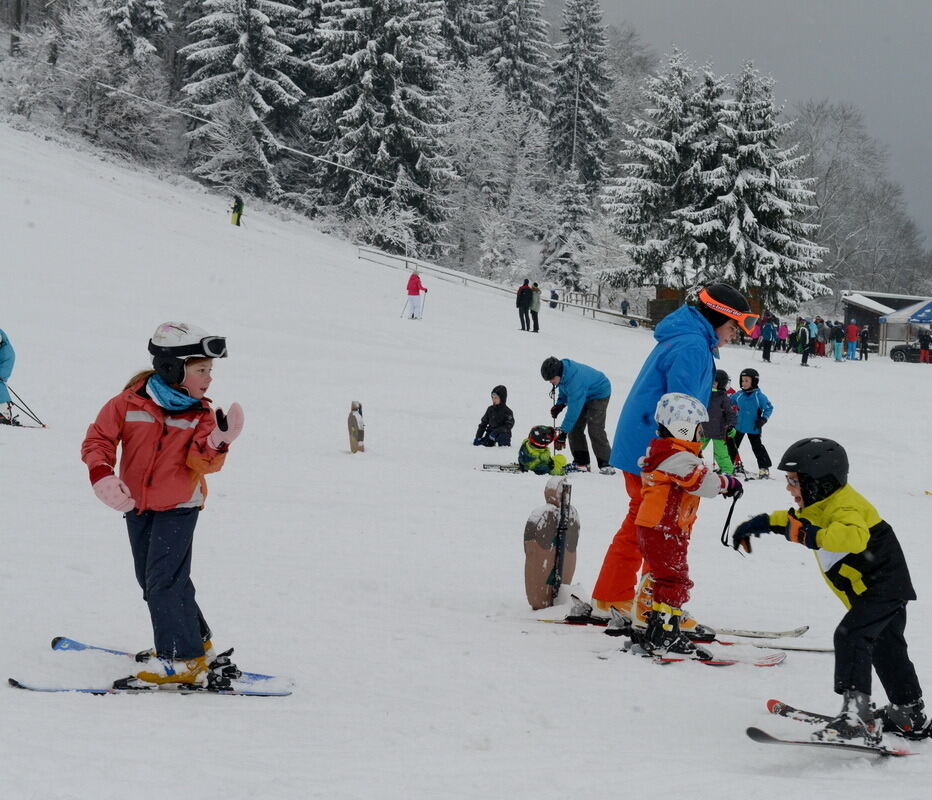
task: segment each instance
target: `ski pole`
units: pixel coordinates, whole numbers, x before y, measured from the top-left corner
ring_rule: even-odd
[[[25,403],[19,395],[7,384],[7,388],[12,395],[16,398],[18,407],[39,425],[45,428],[45,424],[41,422],[35,414]]]
[[[403,309],[401,313],[401,317],[403,318],[408,307],[409,303],[409,299],[406,299]]]
[[[421,298],[421,308],[420,315],[421,313],[421,318],[423,318],[424,308],[425,310],[426,304],[426,289],[423,296],[423,298]]]

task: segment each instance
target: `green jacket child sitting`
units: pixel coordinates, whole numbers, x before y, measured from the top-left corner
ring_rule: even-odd
[[[543,425],[532,428],[528,436],[521,444],[518,455],[518,461],[521,471],[531,471],[537,474],[564,475],[566,471],[567,459],[563,454],[551,455],[548,448],[555,438],[555,428]]]

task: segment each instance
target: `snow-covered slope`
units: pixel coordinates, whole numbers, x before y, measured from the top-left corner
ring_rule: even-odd
[[[611,377],[610,435],[626,392],[652,342],[649,331],[616,328],[543,308],[540,335],[520,333],[513,303],[499,294],[424,275],[429,290],[423,322],[402,320],[405,274],[356,260],[352,246],[320,234],[309,223],[289,222],[247,208],[244,229],[230,226],[223,198],[0,125],[0,237],[3,253],[0,323],[18,350],[12,386],[49,425],[48,430],[0,430],[0,625],[4,674],[60,684],[120,678],[128,665],[113,659],[51,653],[47,644],[55,633],[135,650],[151,644],[148,615],[134,580],[122,519],[94,499],[78,451],[84,431],[101,405],[147,362],[146,341],[159,322],[181,318],[229,337],[230,358],[216,363],[211,395],[219,405],[242,402],[248,424],[212,489],[196,535],[194,573],[198,597],[222,647],[234,646],[242,667],[296,677],[295,694],[284,699],[206,697],[37,695],[0,688],[0,797],[120,800],[138,794],[233,799],[633,797],[647,792],[696,798],[846,797],[894,791],[902,799],[926,797],[928,766],[923,757],[880,764],[844,754],[763,748],[744,737],[748,724],[787,734],[809,733],[801,724],[767,717],[763,702],[770,697],[833,712],[832,656],[792,653],[781,667],[713,669],[691,664],[660,668],[629,656],[602,662],[593,653],[615,644],[596,630],[538,624],[524,600],[522,532],[527,515],[543,502],[544,478],[475,472],[482,461],[513,461],[515,450],[473,448],[470,443],[492,386],[505,382],[520,434],[547,420],[551,400],[537,370],[548,354],[592,363]],[[753,363],[777,409],[765,435],[773,457],[803,435],[831,435],[849,447],[853,484],[878,506],[903,541],[919,596],[908,632],[915,663],[927,680],[932,669],[932,634],[928,625],[931,488],[926,368],[882,359],[803,370],[779,354],[770,366],[749,350],[726,348],[720,363],[734,375]],[[693,614],[710,624],[784,628],[809,623],[807,641],[828,646],[842,608],[824,586],[809,553],[771,536],[746,559],[718,544],[727,502],[704,500],[692,542]],[[573,501],[582,519],[577,587],[588,593],[624,509],[621,477],[574,477]],[[751,484],[738,506],[737,517],[789,504],[780,480]],[[349,455],[345,417],[354,398],[365,404],[367,453]]]

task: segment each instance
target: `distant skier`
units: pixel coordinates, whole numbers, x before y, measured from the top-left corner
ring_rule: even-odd
[[[426,294],[428,290],[423,285],[420,278],[418,270],[415,268],[412,272],[407,282],[407,303],[405,307],[410,319],[421,319],[423,305],[421,296],[421,292]]]
[[[518,310],[520,323],[522,331],[530,331],[531,327],[529,311],[532,301],[533,294],[529,283],[529,279],[525,279],[523,283],[516,291],[516,306]]]
[[[842,445],[827,438],[811,437],[793,443],[784,454],[777,468],[786,472],[787,488],[798,508],[759,514],[738,525],[733,534],[733,546],[751,553],[751,537],[771,532],[783,535],[789,541],[813,550],[822,575],[848,610],[834,632],[834,692],[844,697],[840,714],[811,736],[814,740],[878,745],[884,730],[909,738],[927,738],[931,724],[925,713],[921,686],[909,656],[904,634],[907,620],[906,603],[916,598],[905,557],[891,525],[881,517],[875,508],[848,483],[849,461]],[[890,701],[875,719],[871,701],[872,665]]]
[[[242,217],[244,210],[244,202],[241,196],[237,195],[234,196],[231,208],[231,222],[233,225],[240,226]]]
[[[491,394],[492,403],[487,409],[480,422],[473,442],[474,446],[510,446],[513,426],[515,421],[512,411],[507,405],[507,390],[505,386],[499,385],[492,389]]]
[[[733,475],[734,467],[727,444],[728,439],[734,436],[737,417],[737,411],[727,392],[730,381],[729,375],[724,370],[718,369],[715,373],[710,400],[707,405],[708,421],[703,424],[702,449],[711,441],[713,446],[713,455],[719,472],[725,475]]]
[[[930,350],[932,350],[932,332],[928,329],[921,329],[918,334],[917,339],[919,350],[919,363],[930,363]]]
[[[226,689],[238,674],[227,653],[218,655],[213,650],[211,630],[198,607],[190,574],[194,529],[207,495],[206,475],[222,469],[230,444],[240,435],[245,417],[239,403],[233,403],[225,416],[221,410],[213,411],[205,394],[210,386],[213,359],[226,357],[226,340],[189,324],[168,322],[159,326],[149,342],[154,369],[137,373],[120,393],[107,402],[89,427],[81,451],[96,497],[109,507],[121,513],[126,521],[137,579],[147,603],[153,628],[155,650],[139,653],[137,661],[145,662],[137,673],[114,683],[116,689],[155,689],[164,684],[193,684],[201,688]],[[115,472],[118,445],[121,449],[118,476]]]
[[[15,352],[5,332],[0,329],[0,424],[15,425],[19,424],[14,420],[10,394],[7,388],[7,383],[11,375],[15,361]]]
[[[550,291],[550,300],[549,304],[552,309],[556,309],[558,305],[559,296],[557,290],[553,288]]]
[[[529,307],[529,311],[533,328],[533,332],[539,332],[539,314],[541,303],[541,291],[537,282],[534,282],[531,287],[532,296]]]

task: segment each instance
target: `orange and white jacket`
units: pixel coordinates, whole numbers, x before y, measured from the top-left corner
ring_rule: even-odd
[[[143,381],[107,401],[89,428],[81,448],[82,459],[88,467],[92,485],[113,472],[116,464],[117,446],[121,445],[119,476],[127,485],[139,511],[151,510],[160,511],[182,507],[203,507],[207,494],[206,474],[220,471],[227,453],[215,450],[207,444],[207,438],[216,425],[215,417],[206,399],[184,412],[168,412],[143,393]]]
[[[642,500],[635,524],[663,531],[689,533],[696,519],[699,502],[702,497],[715,497],[724,487],[726,481],[709,469],[700,457],[701,443],[669,438],[656,438],[650,441],[646,455],[639,460],[642,482]]]

